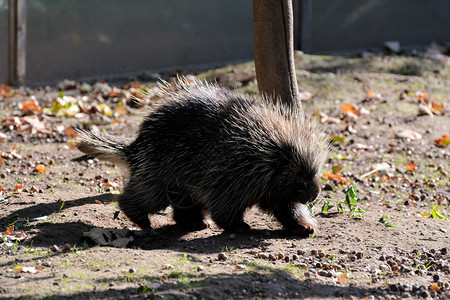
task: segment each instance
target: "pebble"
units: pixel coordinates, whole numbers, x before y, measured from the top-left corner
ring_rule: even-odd
[[[260,253],[256,256],[259,258],[264,259],[268,259],[269,257],[270,256],[266,253]]]
[[[228,258],[226,254],[222,252],[223,253],[219,253],[218,256],[218,260],[222,261],[226,261]]]
[[[50,250],[53,252],[61,252],[61,250],[58,246],[54,245],[52,245],[51,247],[50,245]]]
[[[406,292],[405,292],[401,294],[401,297],[404,298],[410,298],[411,297],[410,293]]]
[[[149,289],[154,290],[158,289],[161,285],[161,283],[157,282],[151,282],[147,284],[146,283],[146,287]]]
[[[325,270],[319,270],[317,273],[318,275],[326,277],[332,277],[332,273]]]
[[[61,249],[62,252],[66,252],[71,250],[71,248],[70,244],[64,244],[62,248]]]
[[[298,251],[297,249],[297,254],[300,255],[305,255],[306,254],[305,250],[301,249],[299,249]]]

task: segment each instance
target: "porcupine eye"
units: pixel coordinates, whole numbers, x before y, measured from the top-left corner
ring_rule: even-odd
[[[307,190],[307,186],[305,182],[304,181],[300,181],[299,183],[298,190],[300,192],[305,192]]]

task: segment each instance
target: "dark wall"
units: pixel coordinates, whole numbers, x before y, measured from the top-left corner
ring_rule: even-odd
[[[50,81],[67,77],[76,78],[122,73],[184,65],[213,63],[253,58],[252,2],[239,0],[203,0],[187,1],[165,0],[135,0],[131,1],[113,0],[79,1],[69,0],[27,0],[27,82],[35,82]]]
[[[0,0],[0,83],[8,83],[8,0]]]
[[[384,41],[395,40],[406,46],[429,45],[432,41],[441,42],[450,42],[450,0],[444,0],[312,0],[312,52],[340,51],[345,50],[363,49],[380,47]]]

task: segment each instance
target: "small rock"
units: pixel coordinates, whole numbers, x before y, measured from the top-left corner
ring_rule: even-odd
[[[279,259],[283,259],[285,257],[284,253],[280,252],[277,254],[278,258]]]
[[[264,259],[268,259],[269,257],[270,256],[266,253],[260,253],[256,256],[259,258]]]
[[[408,129],[407,129],[395,134],[397,138],[408,139],[412,141],[413,140],[418,140],[422,139],[422,135],[412,130]]]
[[[391,284],[389,287],[390,291],[394,292],[398,292],[399,290],[397,285],[395,284]]]
[[[319,270],[317,273],[318,275],[326,277],[332,277],[332,273],[324,270]]]
[[[297,260],[299,258],[297,254],[295,254],[292,256],[292,260]]]
[[[130,268],[128,272],[131,273],[135,273],[136,271],[136,269],[134,268]]]
[[[383,46],[388,52],[393,53],[399,53],[401,49],[400,42],[398,41],[387,41],[383,43]]]
[[[197,267],[197,271],[200,272],[204,270],[204,266],[200,265]]]
[[[61,252],[61,250],[58,246],[54,245],[52,245],[51,247],[50,245],[50,250],[53,252]]]
[[[410,298],[411,297],[410,293],[406,292],[405,292],[401,294],[401,297],[404,298]]]
[[[219,253],[218,256],[218,260],[222,261],[226,261],[228,258],[226,254],[222,252],[223,253]]]
[[[155,290],[159,288],[160,286],[161,288],[161,283],[157,282],[151,282],[147,284],[146,285],[146,286],[148,289]]]
[[[61,250],[63,252],[67,252],[71,250],[71,248],[70,244],[64,244]]]
[[[301,269],[307,269],[308,267],[308,265],[304,263],[298,263],[300,264],[296,264],[295,266]]]
[[[362,252],[358,252],[357,251],[356,256],[358,259],[362,259],[364,257],[364,253]]]
[[[300,249],[298,251],[297,249],[297,254],[300,255],[305,255],[306,252],[304,251],[306,250]]]
[[[6,134],[0,132],[0,142],[4,142],[7,138]]]

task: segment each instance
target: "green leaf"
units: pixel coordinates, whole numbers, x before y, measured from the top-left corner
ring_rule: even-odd
[[[338,136],[331,136],[330,139],[331,141],[336,143],[343,144],[345,143],[345,141],[344,137]]]
[[[329,204],[331,203],[328,201],[326,201],[324,205],[322,207],[322,213],[324,213],[328,211],[329,210],[335,206]]]

